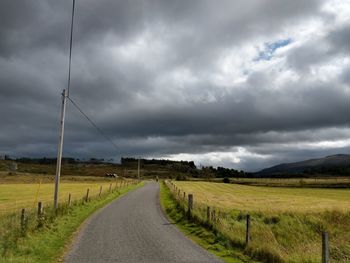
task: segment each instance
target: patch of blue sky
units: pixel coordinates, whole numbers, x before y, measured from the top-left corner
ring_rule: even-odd
[[[258,55],[253,61],[270,60],[273,56],[276,50],[280,48],[284,47],[288,45],[292,42],[292,39],[290,38],[286,39],[284,39],[278,40],[274,42],[268,42],[264,44],[264,50],[260,51]]]

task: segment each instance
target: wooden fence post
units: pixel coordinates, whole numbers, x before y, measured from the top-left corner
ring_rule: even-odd
[[[210,208],[211,207],[207,206],[207,222],[209,225],[210,221]]]
[[[25,234],[26,226],[25,211],[24,207],[21,211],[21,230],[23,236]]]
[[[188,217],[190,218],[192,217],[193,203],[193,194],[189,194],[188,197]]]
[[[328,232],[324,231],[322,233],[322,263],[329,263],[329,245]]]
[[[43,211],[42,202],[38,202],[37,218],[37,221],[38,227],[42,227],[43,223]]]
[[[247,247],[250,241],[250,216],[251,215],[247,214],[246,219],[246,245]]]
[[[37,214],[38,218],[40,218],[43,212],[42,202],[38,202],[38,207]]]
[[[103,189],[102,185],[100,186],[99,197],[100,197],[102,193],[102,189]]]
[[[184,191],[183,196],[184,202],[186,199],[186,191],[185,193]]]
[[[86,194],[86,196],[85,201],[88,202],[89,200],[89,189],[88,187]]]
[[[112,183],[111,185],[110,183],[109,192],[111,192]]]
[[[71,204],[71,193],[69,193],[68,200],[68,208]]]

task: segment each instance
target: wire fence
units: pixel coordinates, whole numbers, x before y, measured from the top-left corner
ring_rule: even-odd
[[[75,207],[83,205],[95,201],[103,200],[113,195],[116,196],[130,187],[139,184],[140,180],[119,180],[106,187],[100,186],[99,191],[92,194],[91,193],[89,188],[87,188],[85,194],[84,194],[78,198],[73,198],[72,194],[69,193],[66,199],[62,202],[60,202],[58,208],[54,209],[52,202],[44,203],[39,201],[36,208],[22,208],[17,211],[0,215],[0,258],[8,256],[9,250],[17,246],[20,239],[26,237],[27,235],[45,227],[49,227],[54,222],[56,218],[64,215],[68,215]]]
[[[43,202],[46,206],[53,202],[53,184],[48,182],[42,183],[41,180],[37,183],[13,184],[0,184],[0,191],[2,191],[0,195],[0,216],[10,213],[17,212],[24,208],[28,210],[36,208],[38,201]],[[98,195],[102,187],[103,192],[109,189],[110,185],[114,188],[118,188],[126,184],[126,180],[115,179],[111,180],[107,180],[100,181],[72,181],[60,183],[60,189],[59,198],[61,203],[68,201],[70,195],[72,200],[78,199],[86,193],[88,188],[91,196]]]
[[[274,229],[281,219],[277,217],[260,213],[256,213],[250,214],[246,212],[224,210],[220,207],[210,206],[204,203],[198,202],[193,194],[184,191],[171,181],[164,181],[170,191],[178,206],[186,215],[189,220],[210,229],[215,233],[219,233],[227,241],[226,246],[239,248],[243,250],[245,254],[263,262],[317,262],[328,263],[330,259],[330,252],[340,249],[329,245],[329,235],[325,228],[315,229],[316,234],[311,236],[305,229],[304,222],[304,218],[292,215],[286,219],[292,221],[286,223],[286,233],[279,233],[281,236],[291,238],[291,240],[285,240],[286,245],[281,243],[276,236],[279,230]],[[346,261],[349,255],[346,252],[338,258],[333,258],[331,262],[350,262]],[[350,247],[345,244],[341,249],[345,250]],[[317,222],[314,222],[314,228],[318,227]],[[306,220],[311,220],[305,215]]]

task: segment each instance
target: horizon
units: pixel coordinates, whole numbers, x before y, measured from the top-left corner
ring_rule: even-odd
[[[151,158],[153,157],[145,158],[141,158],[141,160],[157,160],[157,161],[161,160],[179,162],[193,162],[198,170],[207,167],[212,167],[216,169],[219,167],[227,168],[239,171],[243,171],[246,173],[258,173],[264,170],[276,167],[282,165],[314,160],[337,156],[350,156],[350,153],[339,153],[337,154],[329,155],[325,156],[321,156],[310,159],[297,160],[297,161],[272,164],[271,166],[267,166],[255,171],[251,171],[239,169],[237,169],[234,167],[228,167],[217,165],[218,166],[212,165],[205,165],[199,164],[192,160],[187,160],[159,158]],[[81,158],[62,156],[62,160],[67,159],[73,159],[79,162],[88,162],[92,160],[100,161],[103,163],[108,163],[121,164],[121,158],[129,158],[137,160],[137,156],[122,156],[119,160],[102,158],[97,157]],[[4,155],[0,155],[5,157],[11,158],[7,160],[27,159],[26,158],[34,160],[49,159],[57,160],[57,157],[50,157],[46,156],[38,157],[30,157],[22,156],[20,157],[16,156]]]

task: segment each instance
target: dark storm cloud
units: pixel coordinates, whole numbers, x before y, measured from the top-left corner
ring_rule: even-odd
[[[72,105],[68,105],[64,155],[87,158],[96,156],[118,158],[123,155],[135,155],[176,158],[177,153],[208,156],[211,152],[221,152],[223,158],[212,165],[219,164],[253,170],[274,162],[323,154],[337,150],[316,148],[304,151],[285,145],[337,140],[346,140],[349,122],[349,65],[337,65],[337,76],[320,80],[324,74],[314,73],[315,69],[336,59],[348,57],[349,26],[345,24],[336,25],[324,31],[323,35],[306,40],[298,35],[303,25],[316,19],[332,24],[338,16],[326,14],[323,7],[327,1],[278,1],[274,0],[252,1],[208,1],[112,1],[76,0],[71,95],[82,108],[119,146],[118,152],[92,128]],[[3,123],[0,135],[0,152],[21,156],[54,156],[56,152],[60,101],[60,94],[67,83],[67,73],[71,1],[12,1],[0,2],[0,108]],[[253,61],[266,43],[273,43],[282,39],[293,39],[282,48],[293,47],[288,51],[275,50],[268,61]],[[278,56],[283,57],[285,64],[262,64],[275,62]],[[235,163],[227,156],[231,152],[241,160]],[[224,70],[225,62],[235,63]],[[282,77],[288,73],[298,77]],[[243,76],[245,81],[233,81]]]
[[[348,25],[337,29],[333,31],[328,35],[328,39],[338,52],[350,53],[350,48],[348,44],[350,40],[350,29]]]

